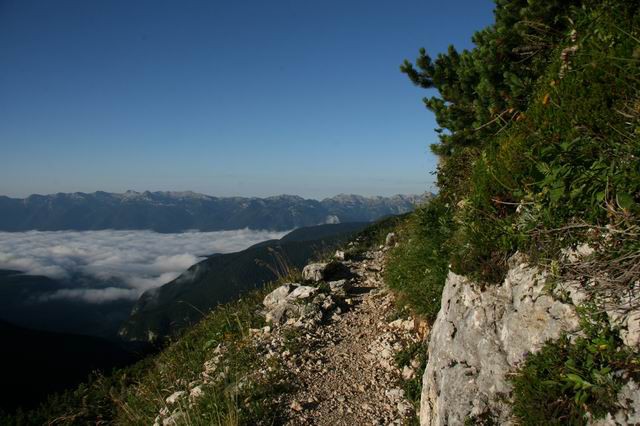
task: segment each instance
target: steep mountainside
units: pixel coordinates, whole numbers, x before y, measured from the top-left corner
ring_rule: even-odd
[[[235,299],[244,292],[261,287],[264,283],[275,280],[279,274],[286,275],[289,268],[301,268],[310,258],[348,239],[356,232],[366,227],[367,223],[347,223],[303,228],[292,232],[281,239],[259,243],[245,250],[235,253],[214,255],[194,265],[176,279],[158,288],[144,292],[134,307],[131,315],[120,331],[120,336],[127,340],[150,341],[156,338],[174,334],[188,325],[201,318],[203,314],[218,305]]]
[[[23,199],[0,197],[0,231],[48,230],[150,229],[160,232],[178,232],[188,230],[212,231],[248,228],[257,229],[286,230],[325,223],[350,222],[369,222],[387,215],[401,214],[412,210],[416,204],[430,196],[425,194],[419,196],[365,197],[354,195],[341,195],[320,201],[285,195],[263,198],[246,198],[238,197],[220,198],[189,192],[128,192],[121,194],[98,192],[90,194],[81,193],[45,195],[33,195]]]
[[[138,358],[135,353],[118,344],[100,338],[80,335],[31,330],[0,321],[0,336],[2,336],[2,363],[0,363],[0,373],[5,391],[0,399],[0,410],[11,410],[19,406],[32,406],[49,394],[75,385],[87,379],[88,374],[97,369],[108,371],[113,368],[129,364]]]

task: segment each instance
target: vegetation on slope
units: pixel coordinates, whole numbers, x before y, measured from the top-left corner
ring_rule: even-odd
[[[402,68],[417,85],[437,88],[441,96],[424,100],[442,127],[441,143],[432,147],[441,159],[438,174],[441,200],[455,207],[456,230],[452,238],[452,267],[458,272],[474,275],[488,282],[500,281],[504,272],[507,258],[517,250],[552,254],[586,237],[587,230],[611,226],[625,233],[637,227],[640,175],[636,165],[640,151],[639,68],[638,1],[497,1],[496,25],[475,34],[476,49],[459,53],[452,48],[433,63],[424,50],[416,62],[419,70],[407,62]],[[631,237],[620,246],[633,245]]]
[[[405,220],[397,229],[399,236],[399,243],[398,248],[392,251],[389,257],[384,277],[386,283],[398,294],[398,303],[408,306],[416,313],[431,321],[435,320],[440,307],[441,295],[449,268],[449,254],[447,250],[447,242],[452,230],[450,208],[443,203],[441,199],[437,199],[418,209]]]
[[[185,411],[189,417],[183,421],[187,424],[256,424],[260,421],[265,424],[272,424],[280,413],[272,404],[276,395],[287,390],[280,380],[281,371],[274,364],[272,376],[268,381],[254,382],[251,378],[257,355],[254,349],[248,344],[249,329],[263,326],[264,318],[258,313],[262,300],[271,287],[255,291],[235,302],[220,306],[182,336],[157,355],[143,360],[132,366],[115,371],[108,375],[95,375],[86,383],[71,391],[51,396],[48,401],[36,409],[2,418],[2,423],[11,425],[46,424],[153,424],[156,416],[167,404],[164,400],[175,391],[200,378],[206,361],[215,357],[218,345],[223,344],[226,349],[223,362],[227,368],[226,377],[222,380],[203,386],[203,396]],[[239,381],[243,381],[243,386],[238,386]]]
[[[422,49],[415,65],[406,60],[401,69],[416,86],[437,90],[438,94],[423,101],[439,122],[440,142],[431,147],[440,160],[437,176],[440,193],[429,207],[418,210],[400,230],[400,245],[392,255],[387,272],[388,283],[399,291],[414,310],[434,319],[448,268],[489,285],[503,281],[508,258],[520,250],[561,278],[577,279],[600,302],[626,309],[638,309],[637,282],[640,277],[640,214],[640,2],[625,0],[496,0],[495,24],[474,35],[475,49],[459,52],[452,47],[434,60]],[[598,351],[598,361],[590,352],[599,339],[607,339],[614,351],[622,351],[615,331],[605,322],[595,336],[549,344],[539,356],[529,357],[517,381],[516,412],[524,423],[537,424],[530,412],[547,410],[550,395],[564,395],[562,404],[555,406],[552,415],[566,423],[583,423],[587,413],[597,417],[614,406],[610,395],[632,376],[632,363],[620,363]],[[577,265],[562,261],[562,252],[586,242],[595,252]],[[594,384],[593,369],[615,385],[603,389]],[[548,380],[563,382],[547,394],[538,392]],[[572,378],[584,381],[575,389],[567,384]],[[626,373],[613,380],[614,369],[627,369]],[[578,387],[593,386],[583,394]],[[605,392],[597,397],[588,392]],[[549,363],[549,367],[537,368],[542,363]]]
[[[0,410],[12,411],[21,406],[33,407],[46,398],[48,394],[74,387],[85,380],[90,372],[99,369],[109,369],[130,364],[141,358],[142,348],[133,348],[94,336],[60,333],[24,328],[0,320],[0,336],[2,336],[2,363],[0,367],[0,376],[6,389],[11,389],[0,400]]]
[[[627,347],[623,346],[617,333],[608,326],[605,314],[595,313],[590,309],[582,311],[582,330],[584,334],[576,337],[572,342],[571,336],[564,336],[557,341],[548,343],[540,352],[529,355],[523,367],[512,379],[515,394],[514,413],[520,418],[523,425],[580,425],[586,423],[586,411],[596,418],[606,415],[617,403],[618,393],[629,378],[640,379],[640,358]],[[624,371],[624,375],[615,373]]]

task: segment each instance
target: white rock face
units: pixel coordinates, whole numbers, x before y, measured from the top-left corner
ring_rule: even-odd
[[[525,264],[520,256],[514,256],[511,267],[505,280],[501,285],[486,287],[483,292],[479,285],[453,273],[449,274],[442,298],[442,306],[432,330],[429,346],[429,361],[423,376],[420,417],[421,425],[463,424],[470,417],[479,416],[488,411],[497,417],[499,424],[512,424],[510,409],[503,399],[512,391],[506,377],[523,359],[527,353],[539,350],[548,339],[558,339],[562,332],[576,330],[579,324],[574,306],[555,300],[544,292],[544,276],[536,269]]]
[[[274,290],[265,297],[263,301],[264,306],[268,309],[272,309],[273,308],[284,301],[292,290],[293,290],[294,286],[293,284],[284,284]]]
[[[305,299],[310,297],[314,295],[318,292],[318,288],[307,286],[298,286],[285,298],[290,301],[294,300]]]
[[[441,309],[433,326],[428,349],[429,361],[424,372],[420,411],[420,425],[443,425],[464,424],[466,420],[489,412],[500,425],[516,424],[511,414],[509,401],[511,389],[507,376],[516,370],[527,354],[538,351],[546,341],[558,339],[564,332],[578,332],[579,322],[575,307],[586,300],[587,295],[572,283],[559,284],[559,290],[568,294],[570,301],[562,301],[549,295],[545,288],[545,274],[534,267],[529,266],[523,256],[516,254],[510,260],[510,268],[502,284],[483,288],[462,276],[450,272],[443,292]],[[637,424],[640,414],[640,394],[637,383],[629,382],[619,394],[621,409],[596,424]],[[627,344],[637,343],[636,314],[618,321],[628,328],[622,332]]]
[[[332,281],[331,280],[328,284],[332,293],[338,294],[342,296],[346,296],[346,295],[351,288],[351,284],[347,280],[343,279],[342,280]]]

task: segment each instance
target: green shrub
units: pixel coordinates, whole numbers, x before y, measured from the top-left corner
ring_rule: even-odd
[[[442,99],[433,98],[427,101],[446,131],[436,152],[442,156],[438,176],[442,197],[454,207],[455,229],[449,242],[453,270],[486,282],[500,282],[506,270],[506,261],[517,250],[525,251],[536,259],[555,259],[561,250],[595,236],[587,230],[613,226],[618,234],[629,235],[619,246],[633,246],[636,232],[628,232],[640,225],[640,15],[638,2],[610,0],[604,2],[499,2],[496,25],[476,35],[476,49],[459,54],[452,49],[432,63],[424,53],[417,62],[422,71],[420,73],[406,63],[403,69],[419,85],[439,88]],[[534,48],[524,44],[524,40],[537,40],[546,46],[543,51],[514,64],[508,60],[496,65],[487,62],[491,58],[503,53],[508,58],[513,52]],[[509,43],[512,53],[503,52],[504,46],[494,43],[510,33],[514,38]],[[476,98],[486,92],[492,106]],[[479,118],[487,116],[486,127]],[[513,28],[504,26],[509,19]],[[503,69],[500,76],[494,66]]]
[[[418,209],[410,216],[404,224],[398,227],[399,244],[390,254],[385,271],[384,278],[389,287],[397,292],[400,305],[406,304],[417,314],[425,317],[430,320],[434,320],[440,308],[441,295],[448,271],[449,255],[447,248],[447,242],[452,230],[452,222],[450,214],[450,207],[443,203],[439,198],[435,198],[425,206]]]

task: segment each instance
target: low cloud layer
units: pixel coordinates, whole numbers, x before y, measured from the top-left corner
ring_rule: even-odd
[[[100,303],[123,299],[136,299],[143,292],[171,281],[204,256],[215,253],[227,253],[241,250],[261,241],[283,237],[284,232],[245,230],[210,232],[192,232],[176,234],[161,234],[150,231],[67,231],[45,232],[34,231],[18,233],[0,232],[0,269],[18,270],[33,275],[42,275],[61,280],[69,279],[78,274],[96,277],[100,288],[66,288],[43,296],[42,300],[74,299],[92,303]],[[105,288],[104,282],[114,281],[122,284]]]

